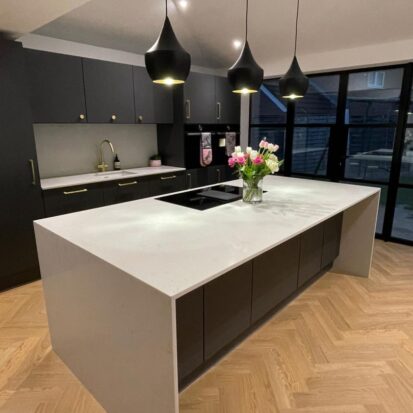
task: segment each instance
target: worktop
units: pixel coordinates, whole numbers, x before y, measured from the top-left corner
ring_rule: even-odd
[[[271,288],[277,293],[283,288],[284,294],[272,307],[307,285],[320,270],[328,268],[337,273],[368,277],[371,265],[380,190],[376,188],[275,176],[267,176],[264,181],[264,203],[257,205],[247,204],[240,200],[202,211],[175,205],[156,198],[148,198],[36,221],[35,230],[53,349],[109,413],[131,413],[140,412],[175,413],[179,411],[179,381],[184,372],[212,359],[229,343],[245,332],[254,323],[254,306],[259,310],[258,304],[268,304],[268,294],[263,301],[257,302],[257,283],[277,281]],[[316,242],[317,268],[304,275],[313,266]],[[227,184],[241,186],[243,181],[237,180]],[[331,249],[329,238],[338,240]],[[261,292],[266,293],[266,285],[261,283]],[[287,268],[295,268],[292,274]]]
[[[169,166],[162,166],[158,167],[144,167],[134,168],[118,171],[96,172],[92,173],[67,176],[41,179],[41,189],[46,190],[60,188],[104,182],[130,178],[135,178],[174,172],[184,171],[184,168]]]

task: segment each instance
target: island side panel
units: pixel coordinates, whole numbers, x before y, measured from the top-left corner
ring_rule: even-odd
[[[175,301],[127,274],[63,239],[35,223],[36,237],[53,349],[109,413],[134,413],[138,412],[177,413],[179,409],[178,397],[175,313]]]
[[[334,263],[333,267],[331,271],[351,275],[368,277],[370,273],[374,244],[378,210],[379,206],[380,192],[378,192],[344,211],[341,237],[340,252]]]

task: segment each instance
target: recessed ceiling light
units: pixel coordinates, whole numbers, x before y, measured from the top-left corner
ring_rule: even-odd
[[[189,3],[188,2],[187,0],[179,0],[179,4],[182,9],[186,9],[187,8]]]
[[[233,45],[235,49],[240,49],[242,45],[242,41],[237,39],[233,41]]]

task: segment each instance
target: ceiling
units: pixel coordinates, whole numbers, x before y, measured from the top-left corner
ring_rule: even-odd
[[[413,13],[413,0],[301,0],[298,54],[308,54],[389,42],[413,38],[413,25],[410,20]],[[34,31],[34,33],[57,38],[143,54],[152,44],[158,35],[164,19],[164,2],[160,0],[91,0]],[[178,37],[185,48],[191,53],[194,64],[214,68],[222,68],[230,65],[239,53],[232,45],[233,39],[243,39],[245,0],[188,0],[188,7],[184,11],[179,5],[178,0],[169,0],[170,17]],[[251,0],[250,5],[249,41],[257,61],[263,65],[275,59],[287,59],[292,55],[296,1],[291,0]],[[73,2],[75,7],[82,1]]]

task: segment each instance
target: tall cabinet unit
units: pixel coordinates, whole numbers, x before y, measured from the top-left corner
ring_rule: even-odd
[[[0,88],[1,92],[0,107],[0,141],[4,156],[0,165],[1,196],[0,209],[1,230],[0,235],[0,257],[2,264],[0,271],[0,289],[5,289],[38,278],[39,272],[33,226],[33,221],[43,217],[43,210],[32,124],[32,116],[29,102],[28,87],[25,70],[25,57],[20,43],[3,40],[0,45]]]

